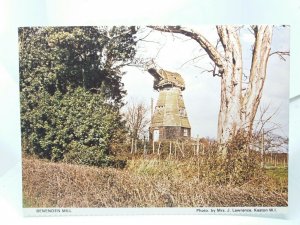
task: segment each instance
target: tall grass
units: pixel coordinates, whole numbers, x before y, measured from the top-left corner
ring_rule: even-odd
[[[231,182],[212,182],[213,177],[217,176],[217,172],[208,167],[209,163],[202,163],[200,166],[199,161],[168,159],[161,160],[157,157],[153,157],[146,159],[142,158],[129,160],[125,169],[103,168],[57,163],[53,163],[30,158],[23,158],[23,194],[25,207],[204,207],[249,206],[287,206],[287,191],[279,188],[272,177],[265,174],[260,177],[254,177],[240,184]],[[206,178],[210,172],[216,172],[210,178]]]

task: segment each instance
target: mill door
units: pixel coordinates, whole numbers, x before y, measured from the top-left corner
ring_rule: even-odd
[[[153,141],[157,142],[159,139],[159,130],[154,130],[153,135]]]

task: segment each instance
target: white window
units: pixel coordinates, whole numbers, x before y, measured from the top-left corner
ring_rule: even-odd
[[[187,116],[185,108],[181,108],[179,111],[180,116],[185,117]]]
[[[184,128],[184,131],[183,136],[187,137],[188,135],[188,129]]]
[[[153,141],[157,142],[159,139],[159,131],[157,128],[155,131],[154,129],[153,136]]]

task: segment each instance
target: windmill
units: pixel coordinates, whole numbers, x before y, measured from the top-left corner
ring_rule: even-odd
[[[149,130],[149,136],[151,140],[156,141],[178,139],[183,138],[188,140],[191,136],[191,129],[183,99],[182,92],[185,88],[185,84],[183,79],[180,74],[173,72],[167,71],[162,69],[156,70],[158,69],[152,67],[148,68],[148,72],[154,77],[154,83],[153,88],[159,92],[159,96],[153,113],[151,116],[151,122]]]

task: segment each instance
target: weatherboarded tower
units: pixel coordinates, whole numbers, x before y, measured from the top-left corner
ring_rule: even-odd
[[[149,134],[150,140],[156,141],[180,139],[189,139],[191,136],[191,127],[188,118],[183,99],[182,92],[185,88],[185,84],[183,79],[180,74],[160,69],[161,70],[157,70],[153,68],[148,69],[148,71],[154,78],[154,83],[153,88],[159,92],[158,100],[156,104],[155,109],[152,115],[151,122],[149,130]]]

